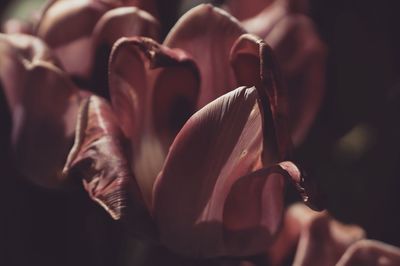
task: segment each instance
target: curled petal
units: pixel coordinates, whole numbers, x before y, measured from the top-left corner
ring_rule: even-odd
[[[231,50],[230,58],[238,83],[248,86],[257,86],[261,101],[271,103],[262,105],[264,115],[266,118],[266,122],[264,131],[266,135],[264,136],[269,154],[264,155],[265,159],[275,161],[283,160],[289,157],[291,153],[291,139],[287,122],[287,102],[285,90],[280,79],[279,67],[276,62],[274,55],[270,47],[262,40],[250,34],[246,34],[237,39]]]
[[[95,96],[91,96],[82,103],[80,110],[76,128],[74,145],[71,150],[64,168],[63,173],[66,176],[70,176],[83,181],[84,186],[91,198],[97,202],[107,210],[114,219],[120,219],[125,203],[126,198],[128,183],[133,181],[125,155],[122,148],[123,142],[122,134],[117,125],[117,121],[113,114],[109,105],[103,100]]]
[[[162,171],[158,177],[154,189],[154,201],[153,212],[160,231],[162,241],[172,250],[192,256],[240,256],[252,254],[264,247],[275,233],[278,222],[270,214],[280,218],[282,207],[282,194],[283,182],[282,177],[271,177],[269,170],[253,173],[263,167],[261,157],[263,142],[262,124],[263,120],[258,103],[258,96],[255,88],[241,87],[215,100],[200,110],[189,119],[177,136],[171,147]],[[253,202],[255,207],[246,210],[243,205],[235,206],[239,198],[245,202]],[[254,196],[246,194],[258,184],[260,188]],[[251,239],[259,232],[259,237],[253,243]],[[237,221],[240,215],[245,213],[247,217]],[[246,239],[245,243],[240,244],[238,239]],[[261,198],[269,200],[263,204]],[[265,230],[265,234],[260,233],[261,229]],[[268,208],[262,210],[261,205]]]
[[[108,62],[112,46],[119,38],[124,37],[138,36],[149,37],[155,39],[159,39],[159,29],[160,27],[158,21],[148,13],[135,7],[119,7],[111,10],[105,13],[97,23],[93,32],[93,42],[95,53],[93,68],[91,72],[91,86],[96,94],[100,95],[108,99],[109,98],[108,77]]]
[[[229,52],[234,42],[244,31],[237,20],[221,9],[208,5],[200,5],[192,9],[183,16],[181,18],[171,30],[164,42],[165,45],[175,48],[180,48],[188,52],[194,59],[199,66],[202,83],[198,103],[198,108],[200,108],[216,98],[226,93],[232,89],[238,87],[232,70],[229,64]]]
[[[351,266],[356,265],[373,266],[377,265],[382,266],[391,266],[400,265],[400,249],[396,247],[378,241],[372,240],[360,240],[351,245],[346,251],[336,265],[339,266]]]
[[[199,76],[197,68],[193,61],[182,51],[178,49],[169,49],[158,44],[153,40],[146,38],[121,38],[113,48],[110,61],[110,74],[109,78],[111,98],[113,105],[123,129],[125,136],[131,140],[133,157],[132,166],[146,200],[150,203],[153,183],[161,167],[169,147],[176,134],[194,111],[199,89]]]

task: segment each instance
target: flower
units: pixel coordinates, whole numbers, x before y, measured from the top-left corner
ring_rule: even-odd
[[[226,13],[209,5],[201,5],[184,15],[166,38],[163,46],[148,38],[136,37],[120,39],[114,46],[110,57],[109,78],[111,101],[126,138],[131,141],[131,166],[145,202],[155,221],[162,243],[177,253],[195,257],[238,256],[251,255],[262,251],[267,243],[271,242],[278,229],[283,209],[283,191],[287,177],[299,186],[304,182],[298,168],[292,163],[283,161],[289,157],[291,145],[285,122],[284,96],[280,89],[274,61],[271,51],[264,42],[250,35],[246,35],[238,23]],[[211,42],[212,38],[218,38],[220,46]],[[202,35],[197,29],[202,26]],[[203,48],[203,55],[198,49]],[[69,167],[74,168],[74,162]]]
[[[290,126],[293,142],[297,146],[303,142],[315,120],[322,103],[325,91],[325,70],[327,49],[318,36],[312,21],[305,14],[308,10],[308,0],[302,0],[248,1],[237,0],[227,0],[225,6],[234,16],[239,18],[243,26],[247,31],[256,35],[263,39],[271,46],[275,53],[278,61],[282,68],[282,73],[288,89],[288,102]]]

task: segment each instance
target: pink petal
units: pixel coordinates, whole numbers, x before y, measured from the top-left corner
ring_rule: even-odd
[[[43,39],[55,52],[60,59],[67,72],[76,75],[87,77],[90,70],[93,56],[91,35],[95,25],[101,16],[113,6],[102,1],[86,0],[59,0],[53,1],[47,6],[42,15],[36,29],[37,36]]]
[[[382,266],[393,266],[400,265],[400,248],[383,243],[378,241],[372,240],[360,240],[351,245],[346,251],[336,265],[339,266],[357,266],[355,265],[373,266],[377,265]]]
[[[115,45],[112,52],[110,62],[110,73],[109,78],[111,99],[116,113],[126,137],[130,139],[133,158],[132,166],[142,192],[149,205],[151,201],[151,193],[154,181],[161,167],[169,147],[176,134],[194,110],[199,88],[199,79],[196,65],[185,53],[178,49],[168,49],[147,38],[122,38]]]
[[[229,64],[229,52],[234,42],[244,31],[237,21],[227,13],[220,9],[209,5],[200,5],[185,13],[172,29],[163,44],[173,48],[180,48],[188,52],[192,56],[199,67],[202,81],[198,103],[198,108],[200,108],[216,98],[226,93],[232,89],[238,87],[232,70]]]
[[[81,104],[80,110],[75,133],[75,141],[63,170],[63,174],[83,181],[84,186],[91,198],[97,202],[107,210],[114,219],[119,219],[122,214],[122,209],[126,206],[127,188],[134,183],[125,154],[122,148],[123,142],[122,133],[117,125],[117,121],[109,105],[103,100],[95,96],[91,96]]]
[[[268,153],[264,154],[264,160],[271,162],[282,160],[290,156],[292,147],[291,138],[289,134],[287,108],[286,91],[280,79],[279,67],[276,62],[274,55],[270,47],[262,40],[250,34],[244,34],[235,43],[232,48],[230,57],[232,66],[239,84],[247,86],[256,86],[262,102],[271,103],[262,105],[266,123],[264,128],[265,149]]]
[[[296,265],[335,265],[339,259],[349,246],[355,242],[365,237],[365,232],[359,226],[351,225],[345,225],[333,219],[326,211],[322,213],[314,216],[304,224],[301,227],[297,248],[293,264]],[[300,217],[293,217],[296,219],[304,219]],[[298,215],[303,215],[299,211]]]
[[[28,35],[0,35],[0,78],[12,117],[12,142],[16,163],[23,174],[38,183],[47,186],[54,186],[63,181],[63,177],[59,175],[73,137],[75,120],[79,102],[76,89],[65,74],[52,64],[56,62],[47,48],[40,40]]]
[[[99,95],[109,99],[108,76],[108,62],[112,46],[119,38],[124,37],[138,36],[149,37],[155,39],[159,39],[159,25],[156,19],[148,13],[135,7],[119,7],[111,10],[105,13],[96,24],[93,33],[93,43],[95,52],[94,63],[91,75],[91,86],[94,92]]]
[[[253,173],[252,172],[263,167],[261,160],[263,141],[263,118],[258,105],[258,96],[255,88],[241,87],[215,100],[193,115],[180,131],[171,147],[163,168],[155,183],[153,213],[159,227],[162,242],[175,252],[191,256],[209,257],[216,256],[239,256],[248,255],[265,247],[276,230],[277,221],[269,216],[268,212],[279,218],[283,194],[279,193],[283,187],[282,179],[268,176],[269,170]],[[251,208],[247,211],[244,206],[235,206],[235,201],[240,198],[247,203],[251,202],[255,206],[261,202],[261,197],[272,201],[261,204],[272,208],[267,209]],[[256,239],[253,243],[247,242],[248,246],[239,248],[238,237],[250,241],[260,227],[265,229],[271,233],[259,236],[266,242]],[[257,183],[266,188],[253,197],[244,192],[251,190],[253,185]],[[249,216],[240,221],[235,219],[244,213]]]
[[[12,135],[15,154],[15,159],[17,164],[24,175],[45,186],[53,186],[57,185],[65,179],[60,173],[66,157],[71,146],[74,133],[74,127],[80,99],[77,94],[77,90],[64,73],[58,69],[50,65],[38,63],[32,65],[26,77],[25,83],[20,100],[12,110],[13,120],[13,130]]]
[[[288,86],[289,114],[293,142],[298,145],[303,141],[312,125],[319,110],[324,96],[325,78],[326,50],[325,46],[317,35],[312,22],[308,17],[293,13],[291,9],[299,9],[302,5],[292,5],[288,6],[281,2],[277,2],[257,15],[257,16],[243,22],[245,29],[263,38],[273,49],[282,68],[285,80]]]

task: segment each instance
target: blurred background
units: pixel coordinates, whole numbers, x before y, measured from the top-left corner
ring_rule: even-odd
[[[326,96],[316,122],[306,140],[296,152],[296,158],[316,180],[325,196],[327,209],[342,222],[359,224],[365,229],[369,238],[377,239],[400,247],[400,171],[400,75],[400,34],[399,3],[395,0],[367,1],[363,0],[310,0],[310,15],[321,38],[328,47],[327,80]],[[125,236],[119,223],[113,222],[102,209],[90,201],[83,190],[73,192],[49,191],[32,186],[21,178],[16,177],[6,156],[2,160],[7,167],[1,172],[2,190],[0,197],[0,265],[131,265],[130,261],[139,261],[141,253],[146,252],[146,248]],[[0,5],[2,20],[12,17],[26,19],[43,4],[43,0],[3,1]],[[184,11],[203,1],[182,1],[180,11]],[[289,188],[287,203],[297,199]],[[3,140],[1,149],[7,149]]]

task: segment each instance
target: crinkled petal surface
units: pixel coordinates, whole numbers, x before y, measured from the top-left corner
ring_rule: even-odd
[[[263,250],[276,232],[281,217],[284,177],[288,173],[279,166],[269,170],[263,168],[261,157],[263,146],[263,118],[259,108],[257,92],[255,88],[240,87],[208,104],[189,119],[177,136],[173,143],[163,168],[155,183],[153,213],[159,228],[162,242],[176,252],[197,257],[236,256],[250,255]],[[275,175],[274,169],[280,169]],[[254,173],[257,169],[264,169]]]
[[[129,183],[134,182],[123,148],[124,141],[122,133],[117,125],[117,121],[112,112],[111,108],[105,101],[96,96],[92,96],[83,102],[81,106],[77,123],[74,143],[63,171],[64,175],[72,177],[83,181],[84,186],[91,198],[97,202],[107,210],[114,219],[119,219],[126,204],[127,190]]]
[[[192,56],[199,67],[202,81],[201,90],[198,102],[198,107],[200,108],[220,96],[228,92],[234,88],[238,87],[232,70],[229,64],[229,52],[234,42],[244,31],[237,20],[224,11],[211,5],[200,5],[185,13],[171,30],[164,42],[166,46],[174,48],[180,48],[186,51]]]
[[[132,166],[142,192],[148,204],[150,204],[153,184],[156,177],[161,169],[166,154],[175,136],[186,121],[194,113],[200,85],[198,70],[192,59],[179,49],[170,49],[160,45],[148,38],[121,38],[115,45],[111,54],[109,79],[112,104],[126,137],[131,140]]]

